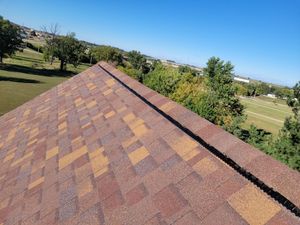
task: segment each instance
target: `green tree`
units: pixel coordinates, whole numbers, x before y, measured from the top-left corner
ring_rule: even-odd
[[[67,69],[67,64],[70,63],[74,65],[76,67],[80,62],[80,60],[85,51],[86,47],[79,41],[75,38],[75,33],[71,33],[65,36],[54,37],[53,44],[52,46],[46,46],[46,49],[53,48],[53,52],[51,49],[51,53],[53,57],[57,57],[60,61],[60,70],[62,71]]]
[[[244,131],[242,139],[248,143],[262,150],[267,153],[269,153],[271,149],[272,139],[272,134],[262,129],[258,129],[254,124],[251,124],[249,129]]]
[[[150,71],[152,71],[159,68],[162,68],[163,66],[162,62],[159,60],[157,59],[153,61],[151,66],[150,67]]]
[[[218,111],[217,112],[218,103],[217,96],[215,95],[211,92],[200,92],[195,96],[194,101],[194,103],[191,109],[193,111],[199,115],[212,122],[213,122],[217,121]]]
[[[265,84],[267,83],[262,82],[258,84],[256,90],[256,94],[259,95],[266,95],[270,93],[270,89],[269,85]]]
[[[246,86],[247,88],[247,96],[251,96],[255,97],[257,94],[257,86],[253,83],[251,83]]]
[[[171,96],[178,87],[181,79],[181,74],[179,74],[178,70],[173,68],[163,67],[158,67],[149,73],[148,73],[144,80],[144,84],[154,90],[166,96]]]
[[[274,94],[275,94],[277,98],[287,98],[293,95],[293,90],[286,87],[274,87]]]
[[[121,64],[123,60],[123,57],[120,51],[117,49],[113,47],[109,46],[98,46],[92,49],[92,53],[98,62],[99,61],[106,61],[115,64],[116,66]]]
[[[148,64],[146,58],[139,52],[134,50],[127,53],[128,60],[133,67],[133,68],[138,70],[142,72],[144,74],[148,73],[150,70],[150,66]]]
[[[55,40],[59,33],[59,24],[55,23],[57,24],[51,24],[49,27],[45,26],[42,27],[43,32],[48,33],[47,37],[46,38],[46,47],[47,48],[43,49],[44,58],[46,61],[50,61],[51,66],[52,65],[54,61],[54,60]]]
[[[131,67],[126,67],[120,66],[117,68],[131,77],[141,82],[143,81],[143,76],[144,76],[141,71],[138,70]]]
[[[193,70],[188,66],[179,66],[178,69],[179,73],[183,74],[184,73],[193,73]]]
[[[237,94],[240,96],[247,96],[247,89],[245,84],[243,84],[235,82],[234,85],[237,90]]]
[[[197,103],[197,97],[198,99],[200,93],[204,92],[203,80],[202,77],[195,77],[192,75],[188,73],[184,74],[182,74],[180,78],[181,78],[177,88],[171,96],[171,99],[181,104],[194,111],[195,107]]]
[[[19,28],[15,25],[14,25],[7,20],[5,20],[2,18],[0,18],[0,63],[2,63],[5,56],[11,56],[15,51],[19,49],[22,42],[21,32]]]
[[[284,125],[279,134],[277,141],[275,142],[273,154],[275,157],[291,166],[291,167],[300,171],[300,112],[299,114],[300,108],[300,81],[293,87],[293,95],[288,98],[287,103],[292,109],[294,115],[289,117],[285,119]]]
[[[211,101],[215,101],[206,103],[215,106],[216,115],[215,118],[212,122],[216,124],[221,126],[230,132],[238,135],[238,132],[240,132],[240,125],[245,119],[244,113],[244,108],[239,99],[236,95],[237,89],[233,84],[233,72],[234,66],[229,62],[225,62],[216,57],[212,57],[207,61],[207,66],[204,70],[204,74],[207,79],[208,92],[208,96],[215,96],[211,97]],[[205,108],[209,108],[206,105]]]

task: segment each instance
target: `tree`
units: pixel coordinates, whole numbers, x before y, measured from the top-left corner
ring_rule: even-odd
[[[21,32],[19,28],[15,25],[14,25],[7,20],[5,20],[2,18],[0,18],[0,63],[2,63],[5,56],[11,56],[15,51],[19,49],[22,42]]]
[[[241,138],[241,139],[254,146],[269,154],[269,153],[271,150],[272,138],[272,134],[262,129],[257,128],[254,124],[251,124],[249,129],[247,130],[243,130],[243,134]]]
[[[181,74],[179,74],[178,70],[173,68],[161,67],[157,67],[157,68],[152,71],[152,72],[148,73],[144,80],[144,84],[154,90],[166,96],[171,96],[177,88],[181,79]]]
[[[150,68],[148,64],[146,58],[139,52],[134,50],[127,53],[128,61],[130,62],[134,69],[140,70],[144,75],[150,71]]]
[[[270,93],[270,88],[266,83],[262,82],[258,84],[256,89],[256,93],[259,95],[266,95]]]
[[[157,59],[155,59],[154,61],[153,59],[152,65],[150,67],[150,71],[152,71],[156,69],[164,67],[163,66],[163,65],[161,61]]]
[[[257,94],[257,86],[255,84],[251,83],[247,85],[247,96],[251,96],[255,97]]]
[[[243,112],[244,108],[239,99],[236,95],[237,89],[233,84],[233,72],[234,66],[229,62],[225,62],[216,57],[213,57],[208,60],[206,68],[204,70],[204,75],[207,79],[208,92],[208,96],[215,96],[211,97],[211,101],[216,101],[214,102],[207,102],[207,104],[215,106],[215,110],[216,114],[215,118],[212,122],[223,127],[228,131],[237,135],[237,132],[240,132],[240,124],[244,121],[245,117]]]
[[[44,50],[44,57],[47,61],[49,59],[51,66],[54,60],[54,59],[55,41],[57,36],[59,35],[59,26],[57,23],[49,25],[49,29],[47,26],[43,26],[42,29],[45,33],[49,34],[46,39],[46,46],[47,46]]]
[[[143,82],[144,75],[143,75],[141,71],[138,70],[131,67],[126,67],[120,66],[117,68],[131,77],[139,81],[139,82]]]
[[[85,54],[81,62],[89,63],[90,65],[93,64],[97,63],[96,59],[95,50],[94,52],[94,47],[88,47],[85,52]]]
[[[82,43],[75,38],[75,35],[76,34],[72,33],[65,36],[63,36],[55,37],[53,43],[53,53],[52,51],[53,57],[57,57],[60,61],[60,69],[61,71],[66,70],[66,67],[68,63],[72,63],[75,67],[79,64],[80,60],[80,59],[86,48]]]
[[[185,73],[180,76],[180,81],[176,90],[172,93],[171,98],[173,100],[185,106],[193,111],[195,111],[198,102],[197,98],[204,92],[205,92],[204,88],[203,79],[202,77],[196,77],[189,73]]]
[[[293,95],[293,90],[286,87],[274,87],[274,94],[275,94],[277,98],[282,98],[280,99],[287,98]]]
[[[117,49],[113,47],[109,46],[98,46],[92,49],[92,53],[96,59],[97,61],[101,61],[101,60],[109,62],[114,64],[117,65],[121,64],[123,60],[123,57],[120,51]]]
[[[279,134],[277,141],[275,142],[273,155],[277,158],[291,166],[291,167],[300,171],[300,112],[300,81],[293,87],[293,95],[287,99],[287,103],[292,109],[294,115],[289,117],[285,119],[284,125]]]
[[[237,94],[240,96],[247,96],[247,89],[245,84],[235,82],[234,85],[235,86],[237,90]]]
[[[180,65],[178,68],[179,73],[183,74],[185,73],[189,73],[193,75],[194,76],[198,75],[197,74],[197,71],[193,69],[189,66],[185,65],[184,66]]]

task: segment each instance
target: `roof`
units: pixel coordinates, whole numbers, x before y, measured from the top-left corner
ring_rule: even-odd
[[[146,87],[108,64],[101,62],[10,112],[0,118],[0,224],[139,224],[223,224],[300,224],[299,216],[300,196],[300,174],[294,171],[181,106]]]

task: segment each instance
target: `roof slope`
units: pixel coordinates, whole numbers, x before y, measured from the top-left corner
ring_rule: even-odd
[[[186,109],[151,90],[105,63],[100,63],[10,112],[0,118],[0,224],[177,224],[300,224],[300,220],[291,211],[297,212],[300,202],[299,174],[267,156]],[[264,189],[264,186],[274,188],[289,205],[275,201],[272,190]],[[244,175],[242,167],[255,176],[253,180]],[[228,156],[235,164],[222,159],[222,154]],[[256,186],[260,186],[267,194]]]

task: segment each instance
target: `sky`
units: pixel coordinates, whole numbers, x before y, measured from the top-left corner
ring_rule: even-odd
[[[125,50],[137,50],[148,55],[164,59],[170,59],[182,63],[204,66],[210,57],[216,56],[235,65],[235,73],[240,75],[278,84],[293,86],[300,78],[300,0],[168,0],[153,0],[149,1],[139,0],[43,0],[0,0],[0,15],[16,23],[37,29],[56,23],[60,24],[60,33],[64,34],[74,31],[79,39],[99,44],[105,44],[121,48]]]

